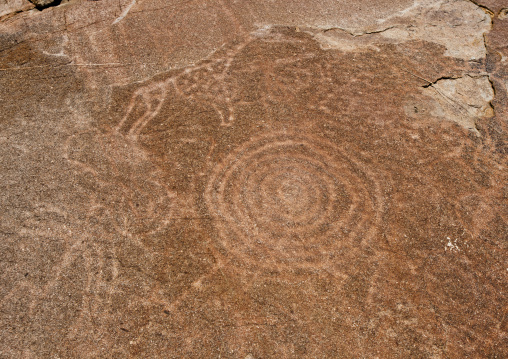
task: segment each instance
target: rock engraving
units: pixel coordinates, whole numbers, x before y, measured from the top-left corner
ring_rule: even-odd
[[[114,327],[130,338],[132,353],[161,353],[149,343],[168,339],[157,335],[170,325],[183,334],[174,340],[185,354],[207,357],[207,349],[196,349],[194,343],[202,337],[213,341],[218,330],[229,348],[243,348],[267,332],[270,338],[258,355],[288,357],[299,340],[279,344],[288,330],[294,330],[294,323],[305,323],[296,331],[308,339],[311,332],[330,332],[334,342],[350,345],[359,337],[367,338],[352,351],[390,357],[400,352],[388,347],[381,352],[362,343],[403,340],[405,356],[423,356],[433,351],[443,356],[450,351],[441,348],[439,342],[450,339],[463,357],[481,347],[485,341],[502,339],[501,320],[483,312],[478,318],[468,317],[467,321],[485,321],[489,328],[473,339],[476,346],[468,351],[459,347],[467,341],[468,331],[456,317],[452,334],[447,330],[451,325],[435,313],[470,313],[485,297],[496,306],[503,301],[499,280],[487,280],[490,287],[472,273],[491,273],[499,279],[506,275],[498,249],[507,218],[503,208],[503,159],[488,150],[491,141],[478,118],[477,136],[439,114],[439,104],[421,90],[450,75],[444,69],[475,74],[475,67],[447,56],[430,56],[445,49],[422,41],[406,43],[403,48],[381,43],[379,49],[353,53],[322,49],[311,35],[287,28],[266,28],[219,48],[211,57],[193,65],[160,74],[143,82],[113,88],[110,111],[92,131],[70,137],[66,144],[66,159],[75,169],[77,189],[90,204],[83,212],[89,227],[101,235],[103,246],[97,245],[85,257],[90,273],[84,310],[75,327],[93,321],[101,333]],[[319,340],[301,349],[300,356],[321,352]],[[106,274],[92,274],[94,260]],[[330,329],[338,322],[347,324],[341,329]],[[117,348],[125,357],[130,349]],[[116,341],[109,336],[104,347]]]
[[[297,268],[333,268],[333,262],[340,261],[336,254],[341,246],[353,251],[371,238],[377,232],[382,204],[377,183],[354,157],[322,139],[293,134],[275,133],[250,140],[236,149],[214,170],[205,192],[206,200],[222,235],[221,243],[242,260],[272,269],[285,266]]]

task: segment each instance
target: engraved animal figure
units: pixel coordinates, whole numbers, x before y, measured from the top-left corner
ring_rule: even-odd
[[[337,103],[338,96],[331,80],[332,74],[331,68],[322,68],[323,64],[316,60],[316,48],[307,49],[308,53],[302,53],[298,46],[303,39],[287,39],[281,43],[277,32],[248,37],[243,41],[218,50],[209,58],[178,72],[173,72],[162,80],[151,81],[133,92],[125,113],[116,126],[115,131],[126,135],[135,141],[141,133],[160,112],[170,92],[186,100],[212,108],[218,115],[223,127],[231,126],[236,120],[235,106],[256,103],[261,105],[267,114],[279,103],[289,102],[298,106],[306,106],[325,113],[331,111],[327,107],[334,107],[333,103]],[[321,84],[328,95],[326,99],[320,99],[317,104],[301,101],[302,96],[306,96],[317,84]],[[296,53],[281,52],[277,46],[282,43],[291,47]],[[259,46],[266,47],[265,52],[259,52]],[[259,97],[254,96],[253,92],[258,92]]]
[[[160,111],[166,99],[168,92],[172,90],[179,95],[191,101],[204,103],[212,107],[220,117],[222,126],[230,126],[235,118],[232,102],[234,88],[227,85],[226,77],[230,74],[230,68],[236,54],[246,46],[248,42],[244,42],[225,51],[224,55],[216,59],[204,61],[195,66],[187,68],[179,73],[166,79],[148,84],[136,90],[132,96],[126,112],[116,127],[116,131],[126,134],[135,140],[143,130]]]

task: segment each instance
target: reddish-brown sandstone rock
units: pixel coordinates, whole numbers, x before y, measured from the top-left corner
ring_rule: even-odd
[[[8,0],[0,6],[0,149],[1,207],[0,236],[0,358],[360,358],[500,358],[508,356],[507,284],[508,178],[506,155],[508,20],[503,1],[296,1],[185,1],[131,0],[69,1],[40,11],[22,2]]]

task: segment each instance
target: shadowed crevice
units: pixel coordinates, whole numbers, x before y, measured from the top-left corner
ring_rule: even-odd
[[[477,1],[473,0],[468,0],[472,3],[477,6],[485,12],[492,17],[494,16],[494,11],[493,11],[486,6],[484,5],[479,4]]]
[[[38,10],[43,10],[50,7],[55,7],[61,4],[62,0],[30,0],[31,4],[32,2]]]

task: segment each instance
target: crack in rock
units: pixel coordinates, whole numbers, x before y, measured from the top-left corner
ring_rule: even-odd
[[[354,37],[358,37],[366,35],[374,34],[378,34],[392,29],[396,27],[397,26],[390,26],[388,27],[383,29],[370,31],[366,31],[357,33],[350,31],[344,28],[336,27],[332,27],[327,29],[323,29],[321,33],[326,33],[333,30],[339,30],[345,32],[350,35]]]
[[[477,6],[484,11],[489,15],[492,17],[494,16],[494,11],[493,11],[486,6],[484,5],[479,4],[477,1],[473,0],[468,0],[472,3]]]

